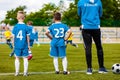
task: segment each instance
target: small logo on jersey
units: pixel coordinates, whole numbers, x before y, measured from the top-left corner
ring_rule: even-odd
[[[84,5],[85,7],[94,6],[92,7],[97,6],[99,5],[97,4],[93,4],[85,3]]]

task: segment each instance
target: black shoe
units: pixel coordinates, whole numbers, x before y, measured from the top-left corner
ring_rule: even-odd
[[[61,72],[57,71],[56,70],[55,74],[59,74]]]
[[[63,71],[63,74],[66,75],[70,74],[71,73],[67,71]]]
[[[88,68],[86,74],[91,75],[92,73],[92,68]]]
[[[104,68],[100,68],[98,72],[99,73],[105,73],[109,72],[105,69],[107,68],[102,67]]]

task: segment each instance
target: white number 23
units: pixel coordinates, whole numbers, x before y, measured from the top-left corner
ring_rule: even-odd
[[[55,38],[59,38],[64,36],[64,28],[59,28],[61,29],[53,29],[56,31]]]

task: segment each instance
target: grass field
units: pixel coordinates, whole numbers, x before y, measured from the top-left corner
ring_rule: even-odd
[[[80,47],[76,48],[70,45],[67,46],[67,51],[68,65],[68,69],[71,73],[70,75],[66,75],[60,74],[58,75],[54,74],[54,70],[52,58],[49,55],[49,47],[51,47],[47,44],[41,44],[38,48],[36,44],[32,49],[33,55],[33,59],[29,61],[29,76],[25,77],[22,76],[22,74],[19,76],[15,77],[14,74],[15,71],[14,66],[14,57],[9,57],[9,54],[11,51],[7,45],[5,44],[0,44],[0,80],[120,80],[120,74],[113,74],[111,70],[111,66],[115,63],[120,63],[120,44],[103,44],[104,52],[104,58],[106,68],[110,71],[106,74],[98,74],[97,69],[98,71],[98,64],[97,60],[96,51],[95,45],[94,44],[92,49],[93,53],[93,58],[92,62],[94,71],[92,75],[86,75],[85,70],[86,72],[86,64],[84,52],[83,44],[79,44],[79,46]],[[23,71],[23,61],[21,58],[21,63],[20,70],[21,74]],[[62,68],[61,59],[59,59],[59,67],[62,72]]]

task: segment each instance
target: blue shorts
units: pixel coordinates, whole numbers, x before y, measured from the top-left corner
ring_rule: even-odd
[[[58,57],[62,58],[66,56],[66,47],[64,46],[54,47],[56,46],[51,46],[50,52],[50,56],[54,57]]]
[[[35,38],[35,41],[38,41],[38,38]]]
[[[20,57],[28,57],[29,53],[28,54],[28,49],[17,49],[13,50],[15,51],[15,56]]]
[[[34,40],[30,40],[30,47],[33,47]]]

